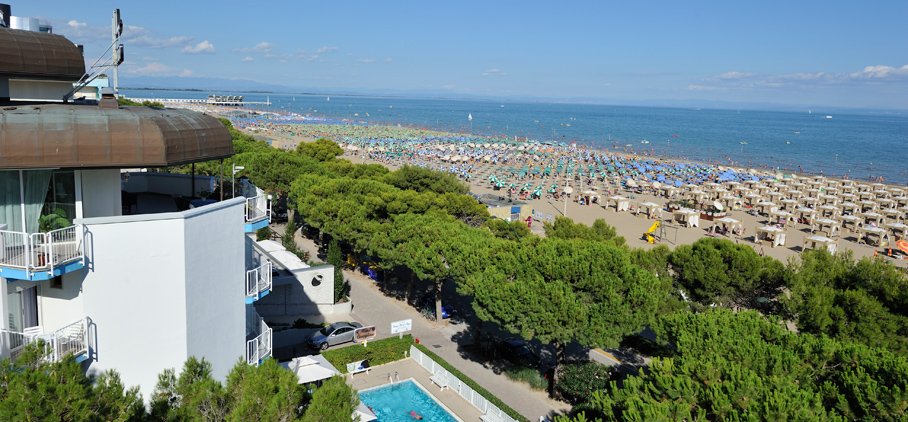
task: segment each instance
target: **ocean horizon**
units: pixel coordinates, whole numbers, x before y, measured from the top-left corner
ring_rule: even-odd
[[[245,101],[271,101],[273,106],[260,108],[267,111],[286,112],[345,120],[354,123],[414,126],[453,132],[524,138],[533,140],[581,144],[616,152],[643,153],[709,163],[779,171],[808,173],[870,181],[881,177],[888,183],[904,185],[908,182],[908,153],[904,148],[908,135],[908,116],[897,113],[873,113],[809,110],[801,112],[781,111],[659,107],[501,101],[387,97],[307,95],[248,93]],[[169,90],[123,90],[128,97],[201,99],[207,97],[208,92]]]

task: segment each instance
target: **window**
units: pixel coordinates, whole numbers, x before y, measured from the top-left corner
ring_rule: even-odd
[[[63,287],[63,283],[62,276],[56,276],[50,280],[50,287],[56,289],[62,289]]]

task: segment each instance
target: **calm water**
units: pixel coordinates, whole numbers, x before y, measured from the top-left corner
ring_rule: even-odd
[[[457,422],[452,416],[411,380],[400,383],[368,390],[359,394],[361,401],[372,409],[380,422],[410,422],[414,421],[409,412],[413,411],[423,416],[423,421],[442,422]]]
[[[272,109],[373,123],[401,124],[477,134],[527,137],[543,141],[576,142],[614,150],[679,157],[707,162],[765,168],[777,168],[861,179],[884,177],[887,182],[905,185],[908,181],[908,151],[905,146],[908,139],[908,115],[896,113],[887,115],[829,113],[819,111],[788,112],[640,107],[535,103],[331,96],[330,100],[325,96],[270,94]],[[171,91],[123,91],[127,94],[136,97],[205,98],[208,93]],[[246,94],[247,101],[265,101],[265,94]]]

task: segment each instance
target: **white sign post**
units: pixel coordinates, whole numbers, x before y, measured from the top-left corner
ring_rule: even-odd
[[[391,331],[390,329],[391,334],[399,334],[399,338],[402,338],[404,332],[411,331],[412,329],[412,319],[407,319],[405,320],[396,321],[391,323]]]

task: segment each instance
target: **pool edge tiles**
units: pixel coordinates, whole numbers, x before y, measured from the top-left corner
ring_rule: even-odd
[[[371,387],[357,391],[357,395],[362,403],[366,404],[362,399],[362,394],[375,390],[391,387],[395,385],[400,385],[409,382],[415,385],[419,389],[439,407],[443,410],[457,422],[463,422],[465,421],[441,401],[425,387],[414,378],[410,377],[396,382],[382,384],[377,386]],[[381,418],[379,417],[378,421],[382,422]]]

